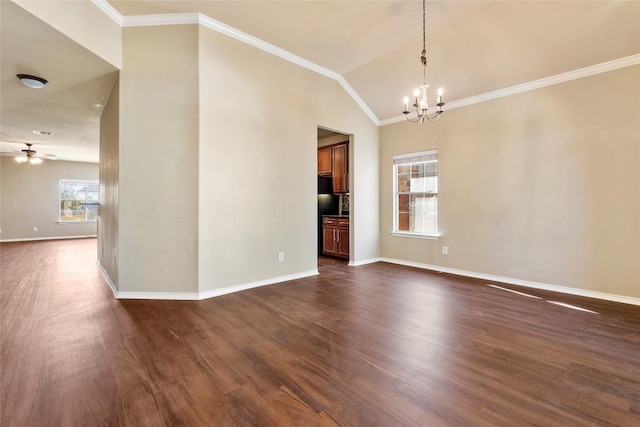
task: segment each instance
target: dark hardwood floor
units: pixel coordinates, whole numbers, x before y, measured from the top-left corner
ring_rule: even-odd
[[[96,269],[95,239],[1,244],[1,426],[396,426],[640,426],[640,307],[524,289],[519,290],[542,298],[531,298],[489,286],[485,282],[381,263],[351,268],[341,261],[321,259],[321,275],[197,302],[116,300]],[[547,303],[550,299],[597,312],[591,313]]]

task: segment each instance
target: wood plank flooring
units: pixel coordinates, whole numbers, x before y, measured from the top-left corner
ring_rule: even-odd
[[[337,260],[321,259],[319,276],[279,284],[197,302],[171,301],[116,300],[97,272],[95,239],[1,244],[1,375],[0,426],[527,426],[640,426],[640,307],[524,289],[519,290],[542,298],[531,298],[488,286],[486,282],[380,263],[352,268]],[[597,312],[589,313],[547,303],[550,299]]]

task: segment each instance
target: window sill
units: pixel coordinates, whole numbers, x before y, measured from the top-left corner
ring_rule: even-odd
[[[391,235],[392,235],[396,237],[405,237],[423,239],[438,240],[440,236],[439,234],[422,234],[418,233],[402,232],[393,232],[392,230]]]
[[[86,224],[97,223],[97,221],[95,220],[88,220],[84,221],[57,221],[58,224],[65,224],[63,225],[70,224]]]

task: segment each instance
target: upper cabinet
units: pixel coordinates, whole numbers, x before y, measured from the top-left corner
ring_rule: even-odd
[[[332,173],[334,194],[340,194],[349,193],[348,166],[348,143],[332,146]]]
[[[344,194],[349,193],[349,181],[348,177],[349,171],[349,157],[348,142],[318,148],[318,152],[317,156],[318,162],[318,175],[332,177],[333,190],[333,194]]]
[[[318,148],[318,152],[317,156],[318,162],[318,175],[325,176],[330,176],[332,173],[332,148],[333,147],[329,146]]]

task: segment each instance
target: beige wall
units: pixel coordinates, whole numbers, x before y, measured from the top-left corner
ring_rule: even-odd
[[[118,289],[118,277],[119,259],[118,255],[119,241],[119,201],[118,196],[119,174],[119,81],[117,79],[106,102],[100,117],[100,161],[99,170],[100,192],[100,206],[98,218],[98,261],[109,277],[114,286]]]
[[[121,69],[122,61],[122,28],[97,7],[92,1],[78,1],[42,0],[38,1],[28,0],[12,0],[18,5],[84,47],[116,67]]]
[[[1,156],[0,161],[0,218],[1,240],[15,240],[49,238],[76,236],[96,236],[96,223],[75,223],[59,224],[59,180],[64,179],[98,180],[98,164],[47,160],[39,165],[18,164],[11,156]],[[33,231],[33,227],[37,227],[39,231]]]
[[[640,67],[635,66],[447,112],[438,123],[417,124],[401,123],[381,127],[381,256],[481,273],[631,297],[640,297],[640,107]],[[439,240],[423,240],[390,236],[392,221],[392,155],[438,148],[440,187],[440,225],[442,236]],[[442,255],[441,246],[449,246],[449,255]]]
[[[353,134],[352,203],[362,209],[352,214],[358,228],[351,246],[353,260],[378,256],[378,129],[336,82],[206,28],[200,28],[200,90],[199,251],[200,292],[316,270],[317,266],[317,125]],[[278,254],[285,252],[285,262],[278,262]]]
[[[119,292],[197,292],[198,256],[198,27],[194,25],[174,25],[133,28],[124,28],[123,33],[123,68],[120,75],[119,200]]]

